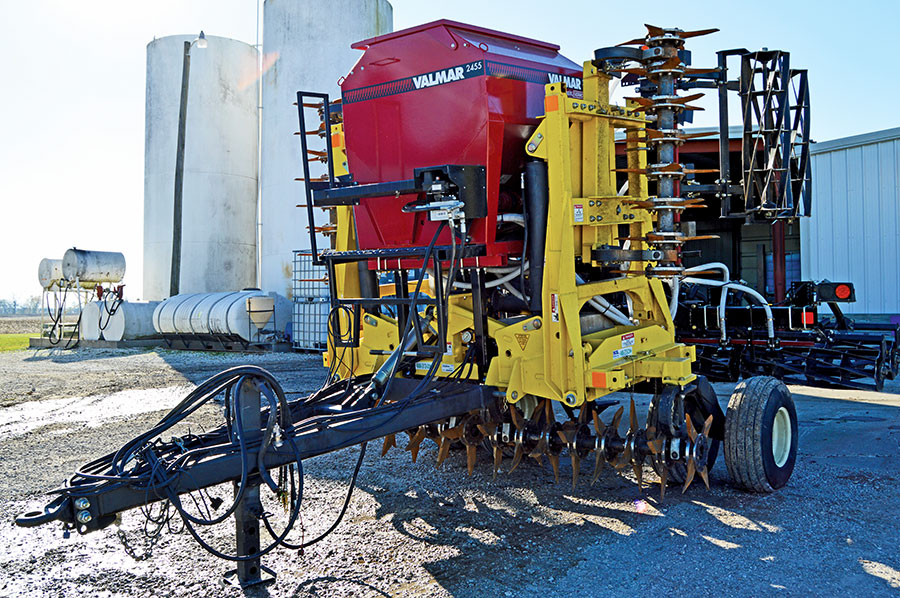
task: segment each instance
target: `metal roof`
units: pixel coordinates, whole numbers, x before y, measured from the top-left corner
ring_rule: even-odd
[[[817,154],[886,141],[900,139],[900,128],[892,128],[883,130],[816,143],[811,144],[810,150],[811,154]]]

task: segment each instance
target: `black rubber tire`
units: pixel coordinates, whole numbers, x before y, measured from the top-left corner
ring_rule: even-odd
[[[699,432],[702,428],[705,420],[709,414],[703,407],[701,402],[688,395],[685,402],[684,410],[691,415],[693,427]],[[686,463],[676,463],[668,466],[668,484],[678,485],[683,484],[687,475]],[[718,456],[721,441],[710,437],[708,445],[707,470],[712,470]],[[659,395],[655,395],[651,400],[647,420],[647,426],[658,427],[658,416],[655,412],[658,408]],[[715,398],[715,390],[705,377],[699,375],[696,382],[697,388],[696,392],[708,394]],[[660,467],[656,461],[652,461],[651,465],[656,473],[660,474]]]
[[[743,380],[735,388],[728,405],[726,418],[724,452],[726,466],[735,485],[744,490],[763,493],[769,493],[786,485],[793,471],[797,453],[798,433],[796,409],[790,393],[784,383],[773,377],[759,376]],[[783,406],[790,417],[791,440],[787,459],[781,467],[777,466],[773,452],[772,437],[775,416]]]

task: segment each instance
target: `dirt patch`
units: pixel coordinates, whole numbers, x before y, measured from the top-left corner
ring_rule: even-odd
[[[41,316],[0,316],[0,334],[30,334],[39,335],[41,328]],[[47,317],[44,321],[50,321]]]

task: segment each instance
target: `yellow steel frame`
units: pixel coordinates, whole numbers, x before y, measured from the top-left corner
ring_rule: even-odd
[[[487,334],[497,342],[498,354],[491,362],[484,383],[505,389],[508,402],[516,402],[528,395],[550,398],[574,406],[655,378],[666,384],[684,385],[695,379],[690,367],[695,358],[694,348],[675,342],[673,323],[660,279],[643,276],[643,270],[654,262],[635,261],[618,277],[582,284],[576,282],[576,263],[600,265],[592,261],[592,249],[603,246],[621,247],[620,228],[627,228],[632,250],[649,249],[644,239],[653,228],[655,214],[646,208],[647,178],[640,172],[647,164],[644,145],[646,120],[633,106],[620,107],[609,104],[608,89],[610,78],[587,61],[584,66],[584,98],[569,97],[562,83],[548,84],[545,90],[545,115],[527,143],[527,154],[548,162],[549,201],[542,302],[543,314],[509,326],[489,318]],[[364,315],[359,349],[337,349],[330,343],[325,358],[327,366],[340,359],[337,367],[342,376],[374,372],[387,357],[369,353],[373,349],[393,349],[398,343],[396,324],[389,317]],[[583,335],[580,318],[583,306],[593,297],[625,292],[631,303],[633,326],[619,326]],[[473,322],[471,295],[452,295],[448,312],[448,345],[438,376],[446,376],[461,365],[465,350],[460,336]],[[617,194],[615,172],[615,130],[624,130],[629,171],[627,196]],[[356,248],[352,209],[338,208],[336,250]],[[358,296],[359,288],[356,270],[343,265],[336,283],[341,297]]]

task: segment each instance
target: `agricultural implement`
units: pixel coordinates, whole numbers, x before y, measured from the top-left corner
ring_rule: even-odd
[[[694,371],[716,381],[736,381],[742,377],[770,375],[789,383],[828,387],[882,391],[886,380],[896,379],[900,365],[900,325],[850,318],[843,314],[839,304],[855,301],[855,289],[850,282],[804,282],[792,284],[786,300],[776,305],[761,305],[745,299],[740,292],[728,294],[727,284],[717,287],[683,284],[680,290],[680,304],[675,321],[678,340],[696,346],[697,354]],[[823,303],[827,304],[831,312],[830,317],[820,317],[818,308]]]
[[[209,551],[237,563],[237,581],[248,585],[263,580],[262,557],[277,546],[298,549],[322,539],[288,540],[301,508],[303,460],[347,447],[363,445],[341,515],[346,509],[368,442],[380,439],[382,454],[402,443],[415,461],[424,441],[436,442],[438,466],[458,447],[464,448],[470,474],[486,449],[494,472],[515,470],[524,460],[548,461],[558,479],[564,457],[575,493],[587,460],[593,485],[605,465],[632,473],[642,489],[647,464],[656,473],[661,499],[672,483],[686,491],[697,478],[709,486],[708,470],[721,450],[736,486],[767,493],[787,484],[797,455],[797,418],[789,391],[778,379],[761,376],[742,381],[723,412],[710,382],[692,372],[697,348],[676,338],[675,320],[682,278],[705,280],[714,270],[683,268],[680,248],[695,238],[680,216],[703,199],[681,195],[680,181],[694,172],[677,161],[677,148],[688,137],[679,126],[699,95],[680,93],[697,87],[718,89],[721,98],[737,85],[727,79],[727,56],[737,56],[770,87],[783,82],[766,74],[773,63],[786,67],[786,53],[730,51],[712,68],[691,67],[685,40],[714,32],[647,27],[646,36],[600,51],[579,67],[550,44],[449,21],[440,21],[358,43],[365,54],[342,82],[341,102],[319,93],[297,93],[313,260],[327,269],[331,301],[325,386],[305,398],[289,401],[272,375],[251,365],[226,371],[203,383],[156,426],[115,452],[83,466],[42,510],[24,514],[16,520],[23,527],[57,521],[82,533],[102,529],[124,510],[141,507],[157,531],[177,520]],[[721,176],[711,190],[755,218],[796,218],[807,187],[783,172],[807,172],[789,129],[801,125],[809,101],[791,111],[800,121],[778,119],[778,134],[753,143],[774,143],[786,160],[767,160],[771,182],[759,196]],[[165,433],[216,396],[225,396],[225,425],[209,432],[164,440]],[[227,555],[204,541],[197,527],[221,523],[234,514],[238,549]],[[609,102],[610,82],[624,74],[636,80],[641,94],[620,107]],[[653,394],[647,415],[638,415],[634,402],[619,406],[620,390]],[[230,508],[203,490],[229,481],[235,485]],[[265,488],[286,508],[280,527],[262,501]],[[615,167],[616,133],[626,146],[627,165]],[[329,211],[328,224],[315,225],[318,208]],[[325,165],[325,175],[313,177],[313,160]]]

